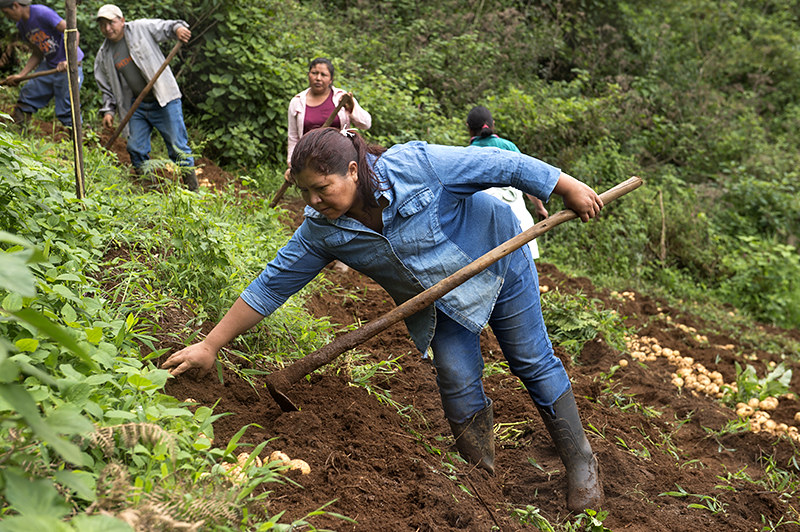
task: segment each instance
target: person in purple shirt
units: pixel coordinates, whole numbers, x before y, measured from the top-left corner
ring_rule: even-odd
[[[221,348],[273,312],[312,279],[334,258],[377,281],[399,305],[521,232],[510,206],[480,191],[493,186],[512,186],[546,201],[555,192],[584,222],[597,216],[604,202],[590,187],[550,165],[526,155],[490,147],[478,149],[411,142],[386,149],[366,144],[358,134],[321,127],[302,136],[292,155],[291,176],[307,204],[304,223],[258,277],[243,292],[223,318],[204,339],[171,355],[162,365],[176,376],[193,367],[208,373]],[[483,390],[480,333],[487,324],[492,328],[512,373],[521,380],[543,419],[567,472],[567,508],[577,512],[602,506],[603,492],[596,460],[582,426],[569,378],[549,339],[541,311],[537,274],[528,246],[522,246],[405,320],[410,334],[421,354],[431,348],[444,414],[450,425],[457,449],[466,460],[494,473],[493,403]]]
[[[55,99],[55,113],[60,122],[67,127],[72,127],[72,117],[69,93],[66,52],[64,44],[64,33],[66,29],[66,22],[52,9],[43,5],[35,4],[31,5],[31,0],[0,0],[0,9],[6,17],[15,22],[20,34],[32,49],[32,55],[22,70],[18,74],[7,77],[5,83],[10,86],[18,85],[21,78],[37,71],[57,69],[56,73],[29,80],[21,89],[12,117],[16,123],[27,123],[33,113],[47,105],[51,99]],[[83,52],[79,47],[77,52],[79,87],[83,83],[83,73],[80,64],[84,56]]]

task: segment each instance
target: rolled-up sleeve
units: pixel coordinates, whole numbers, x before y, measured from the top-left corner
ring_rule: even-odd
[[[275,259],[270,262],[256,279],[241,293],[241,298],[256,311],[265,316],[269,315],[284,303],[289,297],[297,292],[312,280],[334,257],[314,246],[304,237],[300,228],[290,240],[278,253]]]
[[[428,159],[432,170],[446,190],[454,194],[467,195],[489,188],[501,186],[509,186],[519,189],[544,201],[549,199],[561,173],[560,169],[530,156],[493,147],[458,147],[434,145],[427,145]]]

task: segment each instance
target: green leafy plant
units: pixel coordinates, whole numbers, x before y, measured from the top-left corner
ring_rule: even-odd
[[[788,392],[792,377],[792,370],[782,362],[778,364],[762,378],[759,378],[756,369],[748,363],[743,369],[737,361],[735,365],[737,375],[736,379],[737,387],[736,392],[729,390],[725,397],[726,402],[733,404],[740,402],[746,402],[752,398],[763,399],[770,396],[777,397]]]
[[[624,336],[626,330],[619,315],[612,310],[599,308],[600,302],[596,300],[590,300],[585,296],[579,293],[573,296],[564,294],[557,290],[553,290],[542,296],[542,310],[549,334],[552,340],[566,349],[576,360],[585,343],[601,336],[613,347],[621,351],[625,346]]]

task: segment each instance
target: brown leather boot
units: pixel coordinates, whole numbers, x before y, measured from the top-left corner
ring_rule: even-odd
[[[462,424],[449,421],[450,426],[455,439],[455,444],[461,456],[470,463],[482,468],[494,476],[494,461],[495,457],[493,423],[493,409],[491,399],[487,406]]]
[[[578,513],[588,508],[596,510],[600,509],[604,498],[597,462],[583,429],[572,390],[570,388],[552,405],[553,415],[545,408],[537,406],[567,472],[567,507],[570,511]]]

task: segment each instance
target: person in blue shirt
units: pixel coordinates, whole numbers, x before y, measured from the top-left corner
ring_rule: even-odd
[[[585,222],[599,214],[603,201],[590,187],[542,161],[512,151],[433,145],[417,141],[386,148],[367,145],[358,134],[325,127],[302,136],[292,156],[291,176],[307,205],[303,223],[267,267],[245,290],[206,338],[171,355],[162,366],[176,376],[194,367],[208,373],[222,347],[269,315],[335,258],[377,281],[399,305],[519,233],[519,225],[508,205],[478,191],[494,186],[512,186],[545,200],[554,192]],[[572,512],[601,506],[603,495],[596,459],[583,430],[567,373],[553,351],[542,316],[536,271],[528,246],[521,247],[437,300],[435,304],[405,319],[410,335],[421,354],[431,347],[443,409],[454,435],[456,447],[465,459],[494,473],[493,404],[484,392],[479,334],[485,325],[490,324],[513,374],[520,378],[540,412],[568,473],[567,506]]]

